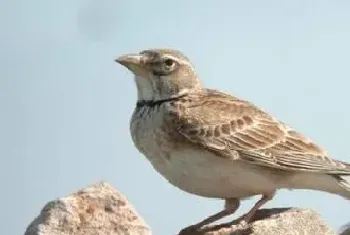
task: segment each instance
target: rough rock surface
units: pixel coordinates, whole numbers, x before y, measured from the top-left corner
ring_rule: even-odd
[[[114,189],[108,183],[98,183],[73,194],[48,203],[42,210],[40,214],[27,228],[25,235],[101,235],[150,235],[151,233],[149,228],[127,200],[122,194]]]
[[[342,235],[350,235],[350,229],[347,229],[340,234]]]
[[[342,235],[350,235],[350,223],[345,224],[340,230],[341,234]]]
[[[334,235],[337,233],[327,226],[327,225],[316,212],[307,209],[289,208],[275,208],[273,209],[263,209],[257,212],[255,217],[255,221],[247,225],[222,225],[205,229],[200,232],[194,232],[190,235],[305,235]]]
[[[47,204],[42,210],[40,214],[27,228],[25,235],[133,235],[152,235],[149,228],[123,195],[108,184],[102,182],[86,188],[66,197],[60,198]],[[254,221],[248,225],[223,225],[205,228],[199,232],[194,232],[186,233],[186,235],[305,235],[333,235],[337,234],[322,221],[317,213],[311,210],[294,208],[276,208],[274,209],[264,209],[259,211],[256,216]]]

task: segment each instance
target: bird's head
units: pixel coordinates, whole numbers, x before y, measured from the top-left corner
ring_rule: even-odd
[[[151,49],[149,50],[145,50],[137,54],[126,54],[116,59],[116,61],[130,70],[135,76],[135,80],[138,92],[138,100],[154,101],[174,98],[202,88],[201,83],[197,76],[194,68],[188,58],[183,55],[180,51],[168,49]]]

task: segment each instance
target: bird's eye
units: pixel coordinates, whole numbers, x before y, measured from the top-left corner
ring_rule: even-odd
[[[174,60],[170,59],[166,59],[164,62],[167,67],[171,67],[175,64]]]

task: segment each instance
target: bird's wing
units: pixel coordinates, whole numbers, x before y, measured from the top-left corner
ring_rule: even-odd
[[[350,174],[350,168],[348,164],[329,158],[324,151],[310,140],[297,132],[285,124],[277,120],[247,101],[241,100],[217,91],[208,90],[200,94],[193,96],[188,100],[182,104],[177,113],[177,131],[191,142],[213,152],[218,156],[246,161],[250,163],[282,170],[315,172],[331,174]]]

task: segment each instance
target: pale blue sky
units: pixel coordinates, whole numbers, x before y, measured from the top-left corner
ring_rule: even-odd
[[[170,47],[180,49],[193,60],[204,83],[209,87],[216,88],[252,101],[313,139],[337,158],[350,162],[350,117],[349,104],[350,68],[350,2],[346,0],[242,1],[226,1],[182,0],[172,1],[67,0],[53,1],[41,0],[0,0],[0,111],[0,180],[1,188],[0,201],[2,234],[21,234],[47,201],[68,194],[97,181],[104,180],[109,182],[125,194],[152,228],[155,234],[174,234],[183,227],[222,209],[222,201],[189,195],[172,186],[152,169],[151,165],[133,146],[129,133],[129,119],[135,104],[136,91],[131,74],[125,69],[114,63],[114,58],[123,53],[135,52],[152,47]],[[290,191],[282,190],[267,207],[297,206],[316,209],[335,229],[350,220],[350,203],[337,196],[308,191]],[[244,202],[239,214],[250,208],[257,198]]]

